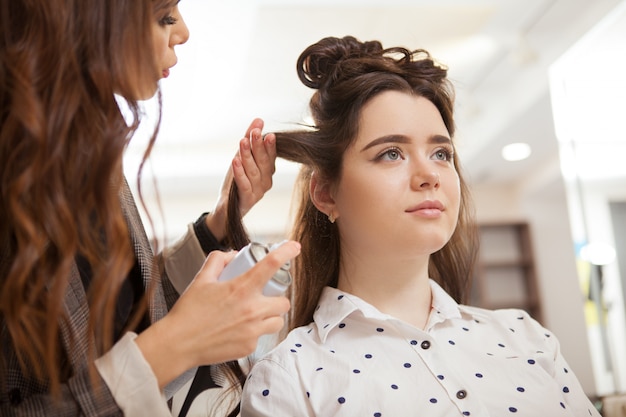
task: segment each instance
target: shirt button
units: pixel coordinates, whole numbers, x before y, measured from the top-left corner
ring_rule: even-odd
[[[462,399],[466,398],[467,394],[468,393],[464,390],[459,390],[456,394],[456,396],[458,399]]]
[[[430,348],[431,344],[428,340],[426,340],[422,342],[420,346],[421,346],[422,349],[426,350]]]

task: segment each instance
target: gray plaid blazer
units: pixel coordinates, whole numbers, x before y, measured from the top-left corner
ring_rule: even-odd
[[[62,369],[67,369],[66,382],[62,386],[61,400],[57,402],[48,394],[48,386],[26,375],[22,372],[2,317],[0,317],[0,333],[1,351],[6,363],[6,368],[1,370],[0,381],[0,416],[47,416],[51,417],[72,416],[118,416],[123,414],[103,381],[96,386],[92,385],[88,369],[88,343],[94,336],[87,333],[88,304],[85,291],[77,267],[73,265],[64,302],[64,307],[69,319],[63,326],[61,332],[61,342],[63,350]],[[120,195],[120,200],[130,233],[135,254],[141,269],[145,289],[151,280],[154,264],[154,256],[131,192],[125,180]],[[162,318],[178,298],[178,294],[167,276],[163,273],[160,284],[155,286],[154,295],[149,304],[149,315],[152,323]],[[72,344],[72,335],[76,336]]]

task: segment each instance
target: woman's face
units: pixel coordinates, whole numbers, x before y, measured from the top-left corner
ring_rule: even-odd
[[[405,253],[410,259],[419,254],[430,255],[443,247],[453,234],[458,219],[460,200],[460,181],[453,162],[453,146],[447,129],[437,108],[425,98],[395,91],[386,91],[371,99],[362,109],[357,137],[344,154],[341,178],[330,190],[335,204],[332,214],[336,215],[343,248],[365,254],[388,249],[396,253]]]
[[[167,78],[170,73],[170,68],[174,66],[177,62],[177,58],[174,47],[185,43],[189,37],[189,31],[179,11],[178,4],[171,9],[156,17],[152,29],[154,52],[157,68],[157,81],[163,78]],[[154,95],[155,91],[153,91],[148,96]]]

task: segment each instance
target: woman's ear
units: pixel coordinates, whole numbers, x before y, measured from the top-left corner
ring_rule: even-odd
[[[323,179],[314,171],[311,176],[309,191],[311,200],[317,209],[328,216],[328,217],[332,224],[338,216],[336,212],[335,203],[332,193],[332,188],[331,183]]]

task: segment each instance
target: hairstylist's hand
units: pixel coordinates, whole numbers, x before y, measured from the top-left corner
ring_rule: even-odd
[[[213,252],[209,255],[202,268],[171,310],[165,317],[148,328],[137,337],[136,342],[154,372],[161,388],[191,367],[237,359],[251,354],[255,350],[260,335],[278,332],[284,325],[283,315],[291,308],[287,297],[267,297],[262,294],[263,288],[280,266],[300,253],[300,243],[289,241],[276,248],[247,272],[231,280],[218,283],[217,278],[224,267],[234,257],[235,253]]]
[[[263,196],[272,187],[272,177],[275,171],[276,147],[274,134],[268,134],[263,139],[262,132],[264,121],[258,118],[253,120],[239,144],[239,149],[223,182],[220,194],[214,210],[206,218],[207,225],[217,240],[222,240],[225,236],[226,227],[225,223],[230,186],[233,178],[238,187],[241,216],[246,214]]]

